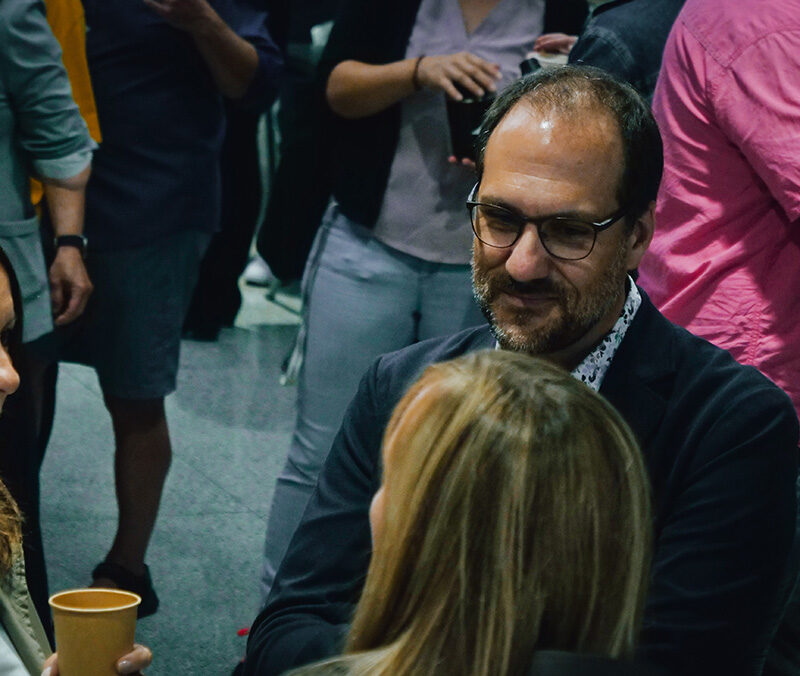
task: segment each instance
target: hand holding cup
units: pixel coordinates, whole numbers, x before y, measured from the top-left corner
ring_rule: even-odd
[[[112,676],[119,674],[136,674],[149,665],[153,655],[148,648],[134,644],[137,605],[142,601],[138,595],[119,589],[88,588],[65,591],[51,596],[50,603],[53,613],[57,653],[46,662],[43,674],[50,676]]]
[[[146,646],[139,644],[134,644],[133,650],[122,657],[116,663],[116,667],[117,673],[123,676],[144,676],[143,670],[151,664],[153,656],[151,650]],[[59,676],[57,653],[54,653],[44,662],[42,676]]]
[[[465,98],[459,87],[475,98],[481,98],[488,92],[496,92],[496,83],[501,77],[499,66],[468,52],[461,52],[453,54],[422,57],[418,64],[416,78],[422,88],[444,91],[451,100],[460,101]]]

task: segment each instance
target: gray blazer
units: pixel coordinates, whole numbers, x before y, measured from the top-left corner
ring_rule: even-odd
[[[58,179],[74,176],[89,164],[94,143],[71,95],[70,83],[61,61],[61,50],[47,23],[42,0],[15,0],[0,3],[0,243],[12,262],[20,284],[25,314],[24,341],[28,342],[52,329],[48,279],[38,229],[38,220],[30,200],[29,177],[33,175]]]

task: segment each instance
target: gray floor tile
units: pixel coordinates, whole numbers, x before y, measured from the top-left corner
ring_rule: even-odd
[[[65,589],[85,586],[91,582],[90,573],[94,566],[103,559],[115,532],[116,524],[116,516],[109,518],[89,517],[82,520],[54,521],[43,514],[42,525],[48,568],[48,577],[52,593]]]
[[[250,624],[257,609],[257,581],[267,514],[275,479],[287,453],[294,415],[294,388],[279,385],[280,364],[291,348],[296,331],[294,324],[250,324],[245,328],[225,329],[216,343],[183,342],[178,391],[166,400],[174,450],[173,461],[148,559],[163,608],[155,615],[140,622],[137,637],[153,647],[157,659],[148,674],[152,676],[197,673],[227,676],[243,652],[246,640],[235,635],[238,629]],[[104,556],[116,528],[116,506],[113,487],[113,436],[93,370],[78,366],[61,365],[56,420],[42,475],[42,522],[52,591],[87,584],[92,567]]]
[[[158,585],[157,589],[167,612],[161,612],[141,622],[139,637],[150,645],[159,657],[152,674],[229,674],[236,662],[243,654],[246,640],[237,636],[237,630],[250,624],[255,615],[257,599],[256,584],[263,534],[263,523],[247,513],[226,515],[224,519],[199,516],[174,518],[161,525],[152,545],[153,573]]]
[[[250,513],[238,514],[171,517],[160,521],[150,548],[150,568],[162,605],[157,615],[139,621],[136,638],[153,648],[156,660],[148,673],[154,676],[186,674],[228,675],[243,653],[246,639],[237,636],[237,630],[250,624],[256,613],[257,592],[256,583],[264,525]],[[50,582],[53,590],[84,586],[88,581],[88,573],[102,555],[113,530],[113,522],[90,520],[83,523],[71,522],[47,531]]]

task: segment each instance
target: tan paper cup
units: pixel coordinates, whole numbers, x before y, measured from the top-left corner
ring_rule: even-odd
[[[133,649],[137,608],[142,599],[134,593],[116,589],[88,588],[64,591],[51,596],[49,600],[53,615],[59,672],[60,676],[116,676],[115,665],[118,659]]]
[[[530,53],[538,62],[542,70],[551,70],[567,64],[569,55],[557,53],[535,51]]]

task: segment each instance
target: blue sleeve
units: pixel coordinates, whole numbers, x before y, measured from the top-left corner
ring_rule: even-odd
[[[70,84],[61,60],[61,50],[47,22],[43,3],[39,0],[20,0],[16,2],[5,2],[0,5],[0,73],[17,119],[16,140],[31,162],[30,171],[46,177],[65,178],[80,172],[88,163],[95,144],[72,97]]]
[[[637,77],[637,64],[626,43],[618,37],[614,31],[590,23],[581,35],[570,52],[568,62],[574,64],[593,66],[602,69],[614,75],[625,82],[634,83]]]
[[[254,46],[258,55],[258,69],[246,93],[237,103],[250,110],[257,111],[264,111],[273,103],[277,95],[279,82],[283,68],[283,60],[280,50],[269,33],[267,11],[252,0],[238,0],[229,17],[223,16],[237,34]]]

